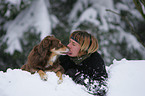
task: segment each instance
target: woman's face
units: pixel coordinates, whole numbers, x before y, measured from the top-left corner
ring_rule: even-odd
[[[75,41],[76,40],[70,39],[70,41],[68,45],[66,46],[70,49],[67,55],[71,57],[75,57],[79,55],[78,54],[81,48],[80,44]]]

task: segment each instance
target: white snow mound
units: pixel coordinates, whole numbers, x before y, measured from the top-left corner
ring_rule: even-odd
[[[124,59],[120,61],[118,61],[114,60],[112,66],[110,66],[109,71],[108,87],[109,91],[108,89],[108,95],[106,96],[145,96],[145,60],[131,60],[129,61]]]
[[[48,80],[46,81],[42,81],[37,73],[31,75],[29,72],[23,71],[21,69],[17,69],[11,70],[13,69],[8,69],[5,73],[1,71],[0,74],[0,96],[92,96],[85,92],[83,88],[83,86],[75,84],[69,77],[64,75],[62,84],[57,84],[58,78],[54,72],[47,72],[48,78]]]
[[[57,84],[58,78],[54,72],[49,72],[45,73],[48,75],[48,80],[46,81],[42,81],[39,76],[38,73],[32,74],[26,71],[22,71],[21,69],[15,69],[13,70],[8,68],[6,72],[0,71],[0,96],[93,96],[86,92],[84,86],[79,85],[74,83],[71,78],[65,75],[63,75],[63,83],[61,84]],[[108,89],[107,96],[145,96],[145,60],[128,60],[122,59],[124,60],[118,61],[114,60],[112,65],[110,65],[107,69],[109,77],[108,80]]]

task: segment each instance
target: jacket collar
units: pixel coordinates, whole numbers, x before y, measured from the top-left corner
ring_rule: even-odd
[[[71,59],[76,65],[80,65],[82,61],[83,61],[87,58],[90,57],[91,54],[87,54],[85,55],[84,55],[80,57],[70,57],[70,61]]]

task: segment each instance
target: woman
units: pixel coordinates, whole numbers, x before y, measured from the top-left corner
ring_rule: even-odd
[[[106,89],[105,81],[108,76],[106,72],[105,65],[103,60],[99,53],[97,51],[98,47],[98,43],[96,39],[90,34],[85,31],[74,31],[70,36],[70,41],[68,45],[67,45],[70,50],[69,51],[66,56],[60,56],[59,59],[62,66],[65,70],[65,74],[68,75],[78,84],[84,85],[89,93],[99,96],[105,96],[105,87]]]

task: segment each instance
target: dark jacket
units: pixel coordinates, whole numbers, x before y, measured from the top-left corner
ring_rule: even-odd
[[[104,81],[105,81],[108,76],[106,71],[104,62],[102,58],[98,52],[94,52],[96,53],[92,53],[89,57],[84,60],[79,64],[76,64],[72,61],[74,60],[71,60],[69,56],[65,55],[66,56],[60,56],[59,59],[61,63],[60,63],[65,70],[65,74],[70,76],[76,83],[84,85],[88,88],[87,89],[91,91],[90,88],[92,84],[97,82],[99,85],[96,86],[99,87],[96,91],[100,89],[102,85],[105,85]],[[99,96],[103,96],[105,95],[97,95]],[[94,94],[94,93],[95,92],[91,93]],[[96,93],[98,94],[98,92]]]

